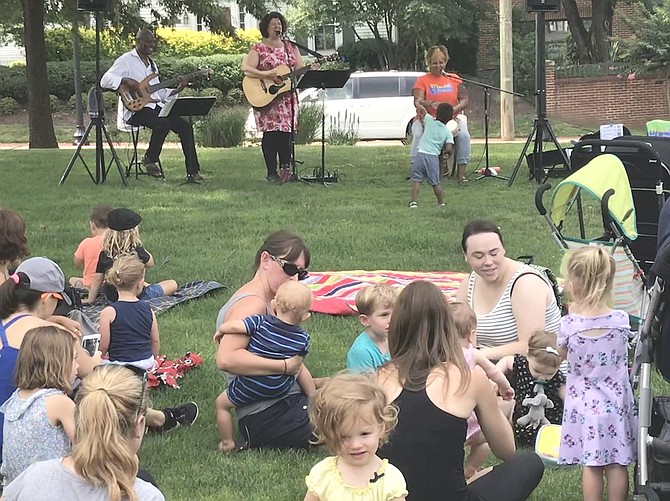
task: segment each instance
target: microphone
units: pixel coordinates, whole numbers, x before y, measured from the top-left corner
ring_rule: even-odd
[[[276,33],[277,37],[283,38],[283,34],[282,30],[276,30]]]

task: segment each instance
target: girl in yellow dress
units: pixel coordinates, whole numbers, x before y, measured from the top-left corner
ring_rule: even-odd
[[[314,466],[306,478],[307,493],[303,501],[404,501],[408,493],[403,475],[398,469],[376,455],[378,447],[384,443],[397,421],[397,409],[389,403],[383,389],[377,384],[373,375],[341,373],[327,380],[310,402],[309,415],[317,437],[316,444],[324,444],[336,455],[328,457]]]

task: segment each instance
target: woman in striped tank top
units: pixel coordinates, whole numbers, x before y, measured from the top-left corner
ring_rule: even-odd
[[[529,336],[536,330],[557,331],[561,315],[551,286],[537,271],[525,264],[506,257],[503,238],[499,228],[492,222],[484,220],[475,220],[468,223],[463,231],[462,246],[465,258],[472,268],[469,277],[462,282],[456,298],[470,305],[477,314],[477,339],[484,355],[491,360],[498,360],[507,355],[527,354]]]

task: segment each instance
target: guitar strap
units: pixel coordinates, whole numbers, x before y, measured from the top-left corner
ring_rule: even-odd
[[[160,76],[158,71],[157,66],[154,62],[152,58],[148,57],[148,61],[149,60],[152,72],[159,76]]]

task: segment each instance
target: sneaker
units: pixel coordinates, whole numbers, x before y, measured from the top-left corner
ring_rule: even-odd
[[[203,181],[205,179],[200,173],[196,173],[192,176],[195,181]]]
[[[446,205],[446,203],[442,203],[438,205],[441,207],[445,207]]]
[[[280,181],[280,179],[278,175],[276,174],[271,174],[266,177],[266,180],[271,183],[279,183]]]
[[[190,403],[183,404],[173,408],[166,408],[161,411],[165,414],[166,419],[164,424],[160,431],[164,432],[184,426],[189,426],[194,424],[199,414],[199,408],[195,402],[188,402]]]
[[[409,208],[416,208],[418,207],[418,203],[414,201],[411,201],[409,204]]]

